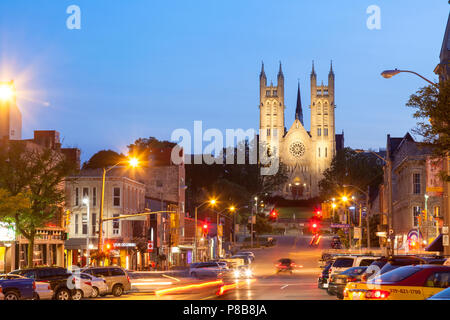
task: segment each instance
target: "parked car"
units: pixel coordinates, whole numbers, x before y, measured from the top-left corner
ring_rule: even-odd
[[[125,293],[131,290],[131,282],[129,277],[127,273],[123,268],[114,266],[108,267],[90,267],[82,270],[83,273],[86,273],[105,280],[108,288],[107,293],[100,295],[112,294],[115,296],[120,296]]]
[[[379,273],[379,275],[381,275],[388,272],[403,266],[413,265],[417,265],[426,264],[427,262],[423,258],[412,255],[394,255],[396,256],[391,256],[387,259],[387,263],[382,267]]]
[[[330,269],[334,261],[335,260],[329,260],[323,268],[318,278],[318,288],[320,289],[324,289],[328,288],[328,281]]]
[[[382,258],[377,259],[371,263],[361,276],[361,281],[366,281],[371,279],[379,275],[380,271],[387,262],[389,260],[385,257],[380,257]]]
[[[91,298],[96,298],[99,296],[103,296],[107,294],[108,292],[108,287],[105,279],[103,278],[96,277],[90,274],[86,273],[80,273],[80,278],[91,282],[92,290]]]
[[[198,278],[203,278],[210,277],[215,278],[220,277],[223,273],[228,271],[229,269],[227,266],[218,262],[210,261],[211,262],[207,262],[195,263],[191,264],[189,270],[189,274],[191,277]]]
[[[75,296],[75,299],[79,298],[80,294],[77,294],[77,290],[83,289],[77,286],[77,281],[73,281],[73,275],[69,271],[64,268],[60,267],[38,267],[34,268],[30,268],[15,270],[9,274],[16,274],[42,282],[48,282],[53,292],[53,299],[60,300],[72,300]],[[72,279],[72,284],[68,286],[68,279]]]
[[[0,279],[0,283],[4,297],[4,300],[22,300],[33,299],[34,295],[35,288],[35,282],[33,279],[23,278],[14,278],[8,279],[4,277]]]
[[[367,266],[359,267],[353,267],[346,270],[340,273],[332,275],[327,289],[327,293],[331,295],[336,295],[339,299],[343,299],[344,297],[343,293],[347,283],[361,281],[361,275],[365,272],[368,267]]]
[[[428,300],[450,300],[450,287],[437,293],[427,299]]]
[[[349,300],[424,300],[449,287],[450,283],[450,267],[437,265],[407,265],[385,273],[367,282],[352,282],[347,284],[344,293],[344,299]]]
[[[373,262],[379,258],[380,257],[372,256],[349,255],[347,256],[337,256],[333,263],[333,264],[330,269],[330,276],[334,275],[334,274],[342,272],[352,267],[364,266],[368,266]]]
[[[49,282],[45,282],[35,281],[35,287],[33,299],[36,300],[48,300],[52,299],[53,295],[53,291],[50,286]],[[28,279],[18,274],[2,274],[4,275],[0,275],[0,280],[13,279]]]

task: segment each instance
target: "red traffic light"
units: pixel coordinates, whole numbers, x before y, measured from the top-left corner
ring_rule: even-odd
[[[317,224],[315,223],[313,223],[312,226],[314,229],[317,228]]]
[[[208,225],[206,224],[204,224],[203,227],[203,229],[206,229],[204,230],[208,229]]]

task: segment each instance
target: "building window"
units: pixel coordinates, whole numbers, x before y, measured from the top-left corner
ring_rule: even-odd
[[[96,187],[93,187],[93,195],[92,199],[93,203],[93,207],[96,207],[97,203],[97,191]]]
[[[275,96],[276,98],[277,94],[277,90],[273,90],[273,96]]]
[[[88,228],[87,213],[83,213],[82,216],[82,234],[85,235],[88,233]]]
[[[113,206],[118,207],[122,206],[121,205],[121,189],[118,187],[114,187],[113,190]]]
[[[328,136],[328,128],[324,128],[324,136]]]
[[[75,206],[79,206],[79,188],[77,188],[79,187],[75,188]]]
[[[118,235],[120,230],[120,220],[118,219],[114,220],[113,221],[113,233],[114,235]],[[117,217],[120,215],[118,214],[113,214],[113,217]]]
[[[327,147],[325,147],[325,159],[327,156]]]
[[[91,225],[92,231],[92,235],[95,235],[96,233],[96,213],[92,213],[92,218]]]
[[[75,234],[78,234],[79,222],[79,216],[77,213],[75,216]]]
[[[414,206],[413,209],[413,227],[418,227],[418,218],[421,213],[421,207],[419,206]]]
[[[266,90],[266,97],[269,97],[270,95],[270,90]]]
[[[318,128],[317,131],[317,135],[320,136],[321,136],[321,128]]]
[[[414,173],[413,176],[413,193],[416,194],[420,194],[421,192],[421,185],[420,181],[421,177],[420,173]]]

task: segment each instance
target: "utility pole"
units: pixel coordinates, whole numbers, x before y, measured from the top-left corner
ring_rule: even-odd
[[[370,250],[371,242],[370,235],[370,204],[370,200],[369,196],[370,192],[370,188],[368,185],[367,189],[366,200],[366,214],[367,232],[367,250]]]

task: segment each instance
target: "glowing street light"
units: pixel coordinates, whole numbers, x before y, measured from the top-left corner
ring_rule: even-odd
[[[341,198],[343,202],[347,202],[349,200],[347,196],[344,196]]]
[[[130,161],[128,161],[130,166],[134,168],[138,167],[139,165],[139,160],[135,157],[133,157],[128,160]]]
[[[8,82],[9,83],[0,83],[0,101],[10,101],[14,95],[14,90],[12,84]]]
[[[431,81],[419,74],[413,71],[405,70],[401,70],[396,69],[392,70],[386,70],[381,73],[381,76],[387,79],[391,78],[396,75],[400,73],[410,73],[414,74],[418,76],[432,85],[436,87],[437,87],[437,84]]]
[[[193,262],[197,262],[197,227],[198,213],[198,209],[204,205],[208,204],[212,206],[214,206],[217,202],[217,200],[213,198],[212,198],[195,207],[194,228],[194,253]]]

